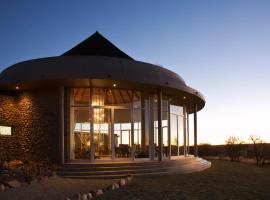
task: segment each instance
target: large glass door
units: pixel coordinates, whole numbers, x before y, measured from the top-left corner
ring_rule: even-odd
[[[111,128],[112,124],[111,117],[111,109],[105,108],[94,108],[93,111],[93,122],[94,133],[93,131],[94,139],[94,158],[97,160],[106,160],[111,159],[112,151],[112,142]]]

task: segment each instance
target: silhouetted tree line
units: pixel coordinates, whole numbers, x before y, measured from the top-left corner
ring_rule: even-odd
[[[211,156],[223,158],[224,157],[228,157],[232,162],[239,161],[244,158],[255,159],[256,163],[256,165],[261,166],[263,166],[267,164],[270,164],[270,143],[266,143],[264,142],[257,136],[251,135],[253,136],[250,136],[249,140],[252,144],[247,144],[238,138],[233,136],[229,137],[226,142],[226,145],[219,145],[203,144],[199,145],[198,149],[198,153],[200,157]],[[190,150],[191,155],[193,152],[193,148],[191,145]]]

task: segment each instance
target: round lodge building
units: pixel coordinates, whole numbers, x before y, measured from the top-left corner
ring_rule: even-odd
[[[124,161],[133,162],[144,160],[155,161],[170,160],[180,156],[184,157],[193,154],[197,158],[197,112],[205,106],[205,99],[200,92],[186,85],[185,81],[177,74],[169,70],[159,66],[135,60],[120,50],[100,34],[97,32],[70,50],[59,56],[29,60],[12,65],[0,73],[0,150],[6,152],[8,156],[17,159],[49,160],[56,163],[66,164],[82,162],[91,163]],[[194,132],[189,132],[189,117],[191,113],[194,118]],[[189,149],[189,138],[190,134],[194,134],[194,146]]]

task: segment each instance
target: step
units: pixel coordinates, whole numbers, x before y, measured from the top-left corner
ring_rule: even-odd
[[[152,161],[154,162],[136,163],[120,163],[120,166],[116,163],[96,164],[80,164],[75,166],[72,164],[65,165],[63,168],[58,171],[58,175],[67,178],[89,178],[87,179],[102,178],[114,179],[125,177],[129,174],[136,176],[142,176],[147,175],[151,176],[151,175],[179,173],[189,173],[199,171],[201,171],[210,167],[211,163],[203,159],[199,158],[191,158],[187,159],[183,159],[167,161],[160,162]]]
[[[150,165],[140,166],[127,166],[109,167],[95,167],[97,168],[89,167],[80,167],[74,166],[73,168],[69,167],[67,168],[63,168],[59,171],[64,172],[86,172],[95,171],[93,172],[100,171],[121,171],[126,170],[124,171],[133,170],[140,170],[151,169],[162,168],[166,168],[174,166],[179,166],[190,165],[194,163],[198,163],[198,161],[194,161],[190,162],[181,163],[177,162],[170,162],[158,163]]]
[[[139,173],[131,174],[136,177],[145,176],[155,176],[159,175],[174,174],[183,174],[187,173],[198,172],[206,169],[210,167],[208,166],[201,166],[195,169],[188,169],[180,171],[167,171],[155,172],[143,173]],[[78,176],[74,175],[64,176],[64,178],[82,179],[118,179],[123,178],[128,176],[123,174],[104,175],[101,174],[99,175],[94,175]]]
[[[89,168],[112,167],[118,167],[116,168],[123,167],[132,167],[137,166],[135,167],[142,166],[146,166],[160,164],[164,164],[176,162],[187,163],[187,162],[191,162],[194,161],[190,159],[188,160],[183,161],[177,160],[166,161],[158,162],[160,161],[142,162],[137,162],[119,163],[101,163],[103,164],[95,163],[68,163],[63,165],[63,168]]]
[[[60,175],[78,175],[82,176],[84,175],[88,175],[111,174],[127,174],[144,173],[153,172],[166,171],[170,170],[172,168],[177,168],[177,166],[172,166],[170,167],[166,167],[150,168],[132,169],[127,170],[125,169],[120,170],[102,171],[61,171],[57,173]]]
[[[195,165],[197,166],[189,165],[184,165],[180,167],[178,166],[173,166],[164,168],[147,169],[131,170],[127,170],[109,171],[93,171],[75,172],[71,171],[65,172],[62,171],[58,173],[61,176],[76,176],[78,177],[85,176],[108,175],[117,175],[138,174],[147,174],[151,173],[170,172],[174,172],[192,170],[196,170],[202,167],[204,168],[209,166],[208,165],[200,163],[199,165],[199,163]]]

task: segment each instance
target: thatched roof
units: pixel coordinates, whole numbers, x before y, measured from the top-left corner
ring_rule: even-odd
[[[111,57],[123,58],[133,60],[133,58],[132,58],[118,48],[108,40],[99,33],[97,32],[96,32],[88,38],[77,45],[63,54],[62,56],[84,55],[104,56]]]

